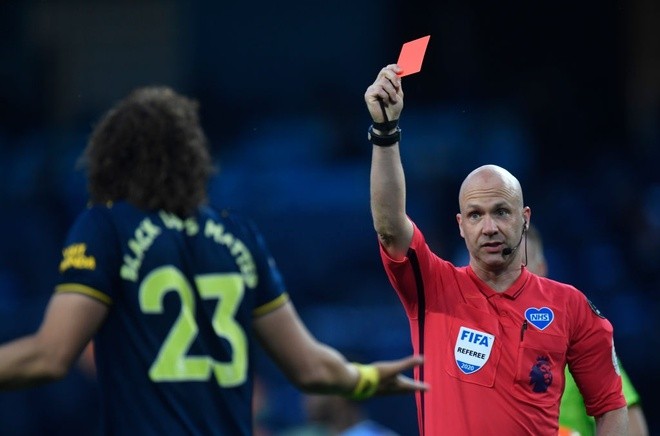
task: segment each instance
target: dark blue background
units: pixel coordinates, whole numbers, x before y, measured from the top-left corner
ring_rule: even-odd
[[[660,426],[657,416],[659,339],[660,179],[657,168],[660,155],[660,12],[653,0],[553,2],[366,0],[345,2],[83,1],[5,1],[0,9],[0,227],[4,231],[0,248],[0,335],[3,341],[36,329],[56,278],[59,252],[67,228],[86,202],[84,176],[73,168],[96,118],[118,99],[137,86],[163,83],[200,100],[203,121],[221,172],[211,186],[212,202],[244,211],[255,218],[285,274],[292,298],[313,333],[336,347],[369,360],[399,357],[411,351],[406,318],[382,271],[369,212],[368,177],[371,146],[365,141],[369,118],[362,95],[381,67],[396,60],[402,43],[429,34],[431,38],[422,72],[404,79],[406,106],[402,120],[404,164],[407,170],[409,211],[439,255],[463,264],[466,253],[455,224],[458,186],[468,171],[484,163],[502,164],[520,178],[533,221],[544,235],[552,276],[580,287],[614,324],[617,350],[642,399],[652,432]],[[77,369],[66,380],[47,387],[0,395],[0,423],[18,434],[80,434],[95,426],[96,386]],[[276,431],[303,422],[299,396],[265,358],[259,367],[271,398],[264,422]],[[366,405],[375,418],[404,434],[414,434],[417,427],[412,397],[372,400]]]

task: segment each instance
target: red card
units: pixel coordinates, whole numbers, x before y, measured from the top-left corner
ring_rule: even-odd
[[[402,72],[398,74],[401,77],[416,73],[420,71],[425,53],[430,38],[430,34],[421,38],[403,44],[397,63],[402,69]]]

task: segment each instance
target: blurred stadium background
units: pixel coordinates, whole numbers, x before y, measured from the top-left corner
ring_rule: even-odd
[[[660,331],[660,175],[660,5],[655,0],[500,2],[474,1],[366,0],[330,2],[268,2],[59,0],[2,2],[0,6],[0,277],[0,340],[36,330],[56,278],[59,253],[66,229],[86,202],[84,176],[74,167],[95,119],[115,101],[140,84],[166,84],[201,101],[202,118],[221,172],[211,185],[212,203],[249,213],[260,226],[286,278],[294,302],[314,335],[342,350],[373,360],[398,357],[411,352],[406,318],[382,270],[368,207],[369,145],[365,139],[369,121],[362,95],[381,67],[396,60],[402,42],[432,34],[422,73],[405,79],[406,107],[402,121],[410,213],[439,254],[464,264],[465,250],[455,225],[458,186],[468,171],[486,162],[504,165],[521,179],[534,224],[543,232],[553,277],[579,286],[613,323],[618,353],[641,395],[652,435],[660,430],[658,407]],[[95,434],[97,401],[94,380],[79,369],[57,384],[0,395],[0,433],[21,435]],[[259,373],[267,389],[266,407],[260,413],[262,424],[275,433],[304,421],[299,395],[264,356],[259,355]],[[417,433],[413,398],[385,398],[366,403],[374,418],[405,435]]]

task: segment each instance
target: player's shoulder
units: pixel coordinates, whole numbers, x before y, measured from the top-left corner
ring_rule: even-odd
[[[101,204],[97,203],[88,203],[85,208],[80,211],[74,220],[73,226],[102,226],[107,223],[112,219],[112,210],[115,206],[115,204],[111,202]]]
[[[202,225],[221,225],[229,231],[240,233],[258,233],[257,227],[254,221],[248,216],[240,211],[229,208],[218,208],[212,205],[205,205],[199,208],[198,219]]]
[[[201,220],[210,219],[214,221],[229,224],[242,225],[250,222],[251,220],[245,215],[239,211],[229,208],[221,208],[211,205],[204,205],[199,208],[199,217]]]

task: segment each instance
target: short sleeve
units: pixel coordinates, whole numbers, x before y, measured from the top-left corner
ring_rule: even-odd
[[[97,299],[107,304],[111,304],[113,299],[114,282],[121,260],[118,239],[108,209],[102,206],[93,206],[81,213],[70,229],[62,250],[59,266],[59,279],[55,292],[74,292],[84,294]]]
[[[422,232],[413,221],[413,237],[406,257],[400,260],[396,260],[389,256],[384,246],[380,244],[381,259],[390,283],[396,291],[407,313],[410,318],[417,318],[418,303],[420,291],[424,292],[427,305],[431,305],[440,296],[433,291],[437,289],[444,289],[445,285],[444,279],[445,275],[451,275],[453,268],[450,263],[438,257],[429,247]],[[434,284],[424,283],[431,280]]]
[[[252,221],[247,221],[247,229],[251,238],[255,245],[254,256],[259,279],[256,290],[254,310],[252,315],[259,316],[268,313],[281,306],[288,301],[288,294],[286,293],[284,281],[281,273],[271,253],[263,236],[257,227]]]
[[[622,384],[613,342],[613,328],[611,324],[593,305],[582,293],[576,291],[576,301],[572,304],[574,321],[567,358],[574,378],[584,398],[587,413],[592,416],[597,416],[609,411],[620,408],[626,405],[622,392]]]

